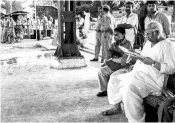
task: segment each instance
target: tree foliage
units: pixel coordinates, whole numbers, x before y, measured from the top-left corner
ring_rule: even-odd
[[[76,8],[77,14],[81,14],[83,17],[83,11],[86,11],[84,10],[89,9],[91,13],[92,18],[93,17],[97,17],[98,15],[98,9],[103,3],[103,5],[106,4],[110,6],[111,8],[111,10],[116,10],[120,8],[122,5],[123,7],[124,1],[117,2],[119,1],[115,0],[108,0],[104,1],[104,0],[102,2],[100,1],[77,1],[76,3],[77,7]]]

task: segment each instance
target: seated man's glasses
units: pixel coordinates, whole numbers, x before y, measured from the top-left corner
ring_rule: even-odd
[[[151,35],[151,34],[155,32],[153,30],[152,32],[146,33],[145,32],[145,37],[147,37]]]

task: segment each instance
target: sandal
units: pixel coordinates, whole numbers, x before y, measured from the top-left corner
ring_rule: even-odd
[[[118,105],[116,108],[116,106],[108,110],[102,112],[103,117],[104,116],[107,116],[119,114],[122,114],[122,110],[120,106],[119,108]]]

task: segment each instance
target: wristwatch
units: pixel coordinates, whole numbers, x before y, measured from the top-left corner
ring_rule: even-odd
[[[151,66],[154,67],[156,62],[155,60]]]

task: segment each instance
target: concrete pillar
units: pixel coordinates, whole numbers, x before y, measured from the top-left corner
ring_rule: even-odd
[[[61,26],[62,28],[61,23],[61,16],[62,2],[59,0],[58,1],[58,44],[62,45],[62,41],[61,43],[62,36],[61,38],[62,34],[62,31]]]

